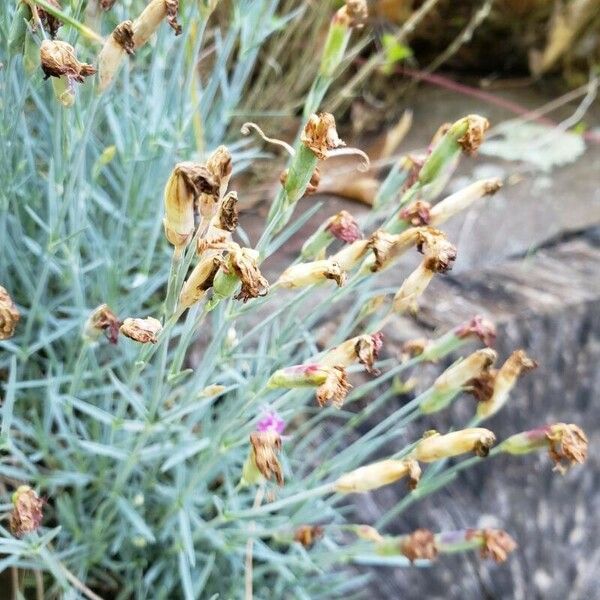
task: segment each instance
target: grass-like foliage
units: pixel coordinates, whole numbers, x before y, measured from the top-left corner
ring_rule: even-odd
[[[557,424],[515,435],[493,448],[495,435],[479,424],[504,406],[519,374],[535,363],[518,350],[497,371],[491,367],[497,355],[489,348],[477,350],[445,371],[430,388],[377,423],[378,409],[398,397],[397,375],[479,341],[493,343],[493,325],[478,317],[436,339],[408,344],[404,358],[380,358],[385,332],[396,315],[412,311],[434,275],[450,268],[457,251],[437,227],[498,188],[501,182],[486,179],[444,199],[438,200],[462,153],[476,152],[487,127],[486,119],[472,114],[438,131],[426,155],[399,161],[382,184],[372,211],[361,224],[344,212],[329,220],[306,241],[301,256],[269,285],[259,269],[319,208],[299,199],[318,185],[320,162],[338,154],[356,154],[357,166],[364,168],[369,158],[340,141],[331,114],[315,114],[347,58],[350,38],[366,17],[363,2],[351,0],[334,14],[318,58],[298,55],[318,72],[303,106],[301,128],[295,141],[272,140],[289,153],[289,161],[259,240],[248,240],[230,179],[260,157],[263,140],[230,130],[249,85],[261,78],[260,49],[275,38],[279,45],[302,14],[281,10],[276,0],[237,0],[227,7],[181,0],[119,1],[28,0],[1,12],[0,375],[2,399],[0,441],[0,567],[15,598],[319,598],[360,595],[365,578],[352,575],[352,563],[405,566],[449,552],[478,550],[482,556],[503,560],[515,544],[503,531],[409,532],[399,538],[385,535],[386,526],[409,505],[451,480],[459,470],[498,452],[523,453],[546,448],[558,466],[585,460],[585,435],[574,425]],[[445,435],[431,432],[378,463],[370,463],[421,415],[442,410],[466,389],[475,392],[479,402],[472,421]],[[399,504],[371,526],[347,521],[349,496],[389,484],[397,486]],[[423,255],[398,291],[385,288],[383,272],[416,247]],[[318,335],[324,324],[336,326],[324,345]],[[246,123],[243,133],[264,135],[256,124]],[[445,459],[469,453],[477,455],[449,465]]]

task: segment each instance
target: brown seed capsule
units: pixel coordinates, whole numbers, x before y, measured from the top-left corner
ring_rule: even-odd
[[[433,560],[437,558],[438,552],[433,532],[427,529],[418,529],[407,536],[403,536],[400,540],[400,552],[412,562],[419,559],[428,560]]]
[[[468,126],[466,133],[461,138],[457,140],[465,153],[471,155],[476,152],[483,141],[485,133],[490,125],[488,120],[478,115],[469,115],[466,117]]]
[[[323,536],[324,532],[324,527],[317,525],[302,525],[296,529],[294,536],[294,540],[306,548],[312,547],[315,542]]]
[[[325,406],[330,401],[333,406],[337,408],[341,408],[349,389],[352,387],[347,379],[347,374],[344,366],[339,366],[327,367],[322,370],[327,371],[327,376],[324,382],[318,386],[316,393],[316,398],[320,407]]]
[[[0,340],[4,340],[13,336],[20,318],[20,314],[12,299],[4,287],[0,286]]]
[[[228,256],[228,264],[241,282],[242,286],[240,291],[236,298],[245,302],[249,299],[267,295],[269,289],[268,281],[262,275],[258,266],[258,251],[248,248],[241,248],[237,244],[232,247]]]
[[[572,424],[558,423],[550,426],[549,431],[546,432],[546,437],[549,443],[549,455],[551,459],[555,464],[555,470],[564,473],[567,467],[577,464],[583,464],[587,458],[588,446],[588,440],[584,431],[579,426]]]
[[[48,33],[52,39],[54,39],[62,23],[59,19],[42,8],[38,6],[37,11],[38,15],[43,27]],[[58,0],[46,0],[50,5],[59,10],[61,10],[61,6]]]
[[[425,256],[424,267],[435,273],[443,273],[451,269],[457,254],[456,247],[449,242],[444,233],[431,227],[421,228],[417,245],[417,249]]]
[[[152,317],[147,317],[145,318],[126,318],[123,322],[120,328],[120,332],[127,337],[141,343],[157,343],[157,335],[162,329],[162,324],[156,319]]]
[[[480,554],[483,559],[491,559],[498,563],[506,562],[509,554],[517,548],[517,544],[509,534],[503,530],[497,529],[483,529],[479,530],[471,530],[466,533],[466,540],[476,539],[481,541],[481,549]]]
[[[41,43],[40,50],[40,55],[41,65],[47,80],[50,76],[59,78],[64,75],[71,80],[79,82],[83,82],[85,77],[92,75],[96,72],[96,68],[91,65],[84,63],[78,62],[73,46],[65,42],[57,40],[45,40]]]
[[[252,447],[252,458],[258,471],[269,481],[274,476],[277,482],[281,487],[284,483],[284,479],[281,465],[277,456],[281,449],[281,437],[277,432],[271,431],[255,432],[250,435],[250,440]]]
[[[455,331],[456,336],[462,339],[473,337],[479,338],[486,346],[490,347],[494,345],[496,338],[496,329],[494,323],[479,315],[475,315],[471,320],[456,328]]]
[[[26,485],[18,487],[12,498],[13,509],[10,518],[10,527],[11,531],[16,537],[20,537],[28,533],[35,531],[40,525],[43,517],[42,508],[44,504],[43,500],[39,498],[33,489]]]
[[[351,214],[344,210],[331,217],[325,229],[336,238],[346,243],[351,243],[362,238],[362,235],[358,224],[355,218]]]
[[[359,29],[363,28],[368,18],[368,8],[366,0],[345,0],[345,6],[338,10],[336,17],[337,22],[345,22],[349,27]]]
[[[337,133],[334,116],[329,113],[320,113],[311,115],[301,135],[301,142],[313,152],[319,159],[324,160],[328,157],[328,152],[337,148],[345,146],[345,144],[339,137]]]
[[[429,202],[418,200],[408,206],[402,209],[399,214],[399,218],[414,226],[424,226],[429,224],[430,220],[430,214],[431,206]]]
[[[84,333],[87,338],[91,340],[95,340],[103,333],[111,344],[117,343],[121,323],[107,304],[102,304],[92,311],[87,321],[84,329]]]

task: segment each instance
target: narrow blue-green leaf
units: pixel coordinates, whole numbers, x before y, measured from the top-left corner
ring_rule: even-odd
[[[207,437],[199,440],[186,445],[185,445],[171,456],[161,467],[161,472],[165,472],[174,466],[193,456],[210,445],[210,441]]]
[[[156,541],[153,532],[141,516],[130,504],[125,498],[119,497],[117,500],[117,505],[121,513],[133,526],[142,537],[152,543]]]

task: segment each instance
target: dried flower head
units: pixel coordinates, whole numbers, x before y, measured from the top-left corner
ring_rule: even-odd
[[[464,152],[471,155],[476,152],[483,141],[485,133],[488,129],[490,125],[488,120],[478,115],[469,115],[466,117],[467,123],[467,131],[458,141]]]
[[[20,314],[8,292],[4,287],[0,286],[0,340],[4,340],[13,336],[20,318]]]
[[[208,251],[204,252],[185,282],[182,288],[179,299],[179,307],[182,310],[191,306],[200,300],[212,286],[214,279],[222,264],[223,260],[221,252],[209,249]]]
[[[376,272],[380,271],[392,265],[395,260],[410,248],[416,245],[422,238],[422,234],[426,228],[420,227],[415,227],[398,234],[392,234],[382,230],[376,230],[371,236],[368,241],[368,248],[373,252],[373,256],[367,259],[363,268],[367,271]]]
[[[236,191],[231,191],[225,196],[221,202],[217,213],[214,218],[214,226],[221,230],[232,233],[237,227],[239,219],[238,214],[238,199]]]
[[[346,243],[351,243],[362,238],[362,235],[358,224],[356,220],[351,214],[344,210],[343,210],[338,213],[329,219],[328,223],[325,229],[336,238]]]
[[[134,39],[136,48],[143,46],[157,30],[163,20],[167,18],[169,25],[174,29],[176,36],[181,32],[181,28],[177,22],[178,0],[151,0],[146,6],[142,12],[134,22]]]
[[[311,115],[301,135],[301,142],[313,152],[319,159],[323,160],[327,159],[329,151],[345,146],[345,144],[339,137],[337,133],[334,116],[328,113],[320,113]]]
[[[37,6],[37,12],[41,23],[52,39],[54,39],[62,23],[59,19],[42,8]],[[58,0],[46,0],[48,4],[61,11],[61,6]]]
[[[324,532],[324,527],[317,525],[303,525],[298,527],[294,533],[294,540],[306,548],[312,547],[315,542],[323,536]]]
[[[400,552],[412,562],[419,559],[426,560],[433,560],[437,558],[438,554],[434,533],[427,529],[418,529],[406,536],[403,536],[400,540]]]
[[[281,449],[281,437],[276,431],[265,431],[263,432],[255,432],[250,435],[250,441],[252,448],[252,458],[258,471],[268,480],[272,480],[273,475],[279,486],[282,486],[284,482],[282,468],[277,456]]]
[[[475,539],[481,542],[481,547],[480,554],[483,559],[491,559],[497,563],[501,563],[506,561],[509,554],[517,548],[517,544],[509,534],[503,530],[497,529],[482,529],[480,530],[469,530],[466,536],[467,540]]]
[[[26,485],[22,485],[17,488],[12,497],[13,510],[10,516],[10,527],[11,531],[16,537],[20,537],[26,534],[35,531],[40,525],[43,517],[42,510],[45,501],[41,500],[32,488]]]
[[[131,20],[126,20],[117,25],[111,35],[119,46],[128,54],[133,55],[135,51],[133,23]]]
[[[179,0],[164,0],[166,8],[167,16],[167,21],[170,26],[174,31],[176,36],[182,34],[182,28],[179,24],[177,20],[179,5]]]
[[[336,282],[338,286],[342,286],[346,279],[346,275],[338,263],[331,259],[325,259],[306,263],[302,263],[288,267],[281,275],[276,284],[286,288],[293,288],[302,287],[323,282],[327,280],[332,280]]]
[[[120,332],[127,337],[135,341],[142,343],[157,343],[157,335],[162,329],[162,324],[156,319],[152,317],[147,317],[145,318],[126,318],[123,322],[120,328]]]
[[[398,460],[388,459],[367,465],[354,470],[341,476],[335,483],[335,490],[340,493],[360,493],[376,489],[395,482],[403,478],[407,478],[410,489],[414,489],[418,483],[421,475],[421,470],[418,464],[415,460],[407,459]]]
[[[334,22],[347,27],[359,29],[363,28],[368,18],[368,8],[366,0],[345,0],[345,5],[337,11],[334,17]]]
[[[346,369],[342,366],[337,365],[332,367],[324,367],[323,370],[326,374],[325,381],[317,387],[316,396],[319,406],[324,407],[329,401],[335,408],[341,408],[348,391],[352,386],[348,383]]]
[[[496,338],[496,329],[494,323],[487,319],[479,315],[476,315],[468,322],[456,328],[455,333],[459,338],[463,339],[471,337],[478,337],[486,346],[490,347],[494,345]]]
[[[320,170],[316,166],[308,183],[306,190],[304,192],[305,195],[310,195],[315,194],[318,190],[321,178]],[[280,173],[280,182],[283,187],[285,187],[287,181],[289,169],[286,169]]]
[[[232,158],[231,154],[226,146],[220,144],[216,149],[209,157],[206,163],[206,167],[213,176],[219,185],[219,195],[223,196],[228,186],[232,173]]]
[[[71,45],[63,41],[46,39],[41,43],[40,50],[40,55],[41,65],[46,77],[44,78],[66,76],[70,81],[83,82],[85,77],[90,76],[96,73],[96,68],[91,65],[79,62],[76,57],[75,50]]]
[[[444,233],[431,227],[420,229],[417,245],[417,249],[425,256],[424,267],[436,273],[442,273],[451,269],[457,254],[456,247],[449,242]]]
[[[398,217],[413,226],[424,226],[429,224],[430,220],[430,214],[431,206],[429,202],[418,200],[408,206],[400,210]]]
[[[515,350],[497,372],[484,374],[470,382],[474,395],[479,401],[476,414],[481,418],[488,418],[500,410],[508,400],[509,395],[521,374],[537,367],[537,363],[526,355],[525,350]]]
[[[87,337],[92,340],[97,339],[103,333],[111,344],[117,343],[121,322],[107,304],[102,304],[92,311],[85,325],[84,332]]]
[[[546,438],[549,444],[549,455],[551,459],[555,464],[555,470],[564,473],[568,467],[577,464],[583,464],[587,458],[588,446],[588,440],[584,431],[575,424],[557,423],[550,426],[546,434]]]
[[[349,366],[357,362],[364,365],[367,371],[370,373],[376,374],[378,370],[374,369],[374,364],[377,359],[383,343],[383,332],[378,332],[374,334],[366,334],[349,339],[327,352],[321,361],[322,365],[332,366],[336,365]]]
[[[431,342],[425,338],[418,338],[416,339],[408,340],[402,344],[401,355],[403,361],[407,360],[414,357],[422,355],[429,344]]]
[[[468,428],[442,435],[435,431],[427,432],[417,444],[411,455],[416,460],[422,462],[432,462],[470,452],[474,452],[477,456],[486,457],[496,440],[494,433],[484,428]]]

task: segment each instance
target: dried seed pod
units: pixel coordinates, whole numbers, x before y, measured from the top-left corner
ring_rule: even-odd
[[[434,534],[429,529],[418,529],[408,535],[401,537],[399,543],[400,552],[412,562],[416,560],[432,560],[436,559],[438,555],[438,551]]]
[[[152,0],[134,22],[133,26],[134,30],[134,41],[136,49],[143,46],[156,31],[160,25],[162,21],[166,18],[169,24],[175,32],[175,35],[179,35],[182,31],[177,21],[178,4],[180,0]]]
[[[340,365],[346,367],[358,362],[364,365],[368,372],[374,374],[379,372],[374,368],[374,364],[378,357],[383,344],[383,332],[378,332],[374,334],[366,334],[349,339],[327,352],[320,361],[320,364],[328,366]]]
[[[78,62],[73,46],[63,41],[45,39],[40,46],[40,54],[41,66],[46,78],[53,77],[59,78],[63,76],[67,77],[70,81],[83,82],[85,77],[92,75],[96,72],[96,68],[91,65],[84,63]]]
[[[256,468],[265,479],[270,480],[274,477],[280,487],[284,484],[284,480],[282,468],[277,456],[281,449],[281,436],[272,430],[267,432],[255,432],[250,435],[250,442],[252,447],[251,454],[251,459],[254,463]]]
[[[369,239],[368,246],[374,255],[366,260],[362,270],[366,271],[377,272],[385,269],[391,266],[405,251],[414,246],[422,240],[422,234],[426,228],[419,227],[415,227],[398,234],[392,234],[382,230],[376,230]]]
[[[415,460],[422,462],[432,462],[466,453],[472,452],[481,457],[485,457],[495,442],[495,435],[490,430],[483,428],[469,428],[443,435],[436,432],[427,432],[417,444],[411,455]]]
[[[20,314],[17,308],[8,292],[4,287],[0,286],[0,340],[4,340],[13,336],[17,325],[20,319]]]
[[[588,440],[584,431],[579,426],[572,424],[558,423],[550,426],[549,431],[546,432],[546,437],[549,443],[549,456],[555,464],[555,470],[564,473],[567,467],[577,464],[583,464],[587,458],[588,446]]]
[[[242,285],[239,294],[235,297],[245,302],[249,299],[266,295],[269,290],[269,285],[266,279],[262,275],[258,266],[258,252],[250,248],[241,248],[236,244],[231,247],[228,257],[227,265],[240,281]]]
[[[320,113],[311,115],[301,135],[301,142],[315,154],[319,159],[324,160],[328,158],[328,153],[332,150],[345,146],[345,144],[339,137],[337,133],[334,116],[328,113]]]
[[[17,537],[21,537],[26,534],[34,531],[39,528],[43,517],[42,509],[44,501],[40,499],[33,489],[25,484],[17,488],[12,497],[13,509],[10,516],[10,528],[12,533]]]
[[[465,118],[467,121],[467,130],[462,137],[458,138],[458,142],[466,154],[472,155],[476,152],[483,141],[485,133],[489,128],[490,125],[488,120],[478,115],[469,115]]]
[[[506,531],[498,529],[481,529],[477,530],[470,530],[466,532],[466,540],[477,540],[481,545],[480,556],[484,559],[491,559],[497,563],[501,563],[506,561],[509,554],[517,548],[517,544],[514,540]]]
[[[52,39],[54,39],[62,23],[59,19],[42,8],[37,5],[37,12],[41,23]],[[48,4],[61,11],[61,6],[58,0],[46,0]]]
[[[319,283],[329,280],[335,281],[339,287],[345,283],[346,275],[338,263],[330,259],[322,260],[299,264],[290,266],[282,273],[277,282],[278,285],[287,288],[296,288]]]
[[[295,530],[294,535],[294,540],[306,548],[312,547],[316,541],[322,537],[324,533],[324,527],[317,525],[302,525]]]
[[[421,475],[421,470],[417,462],[413,460],[397,460],[389,459],[374,463],[361,467],[343,475],[335,481],[335,490],[340,493],[360,493],[379,488],[397,481],[404,478],[408,479],[410,488],[414,489],[418,483]]]
[[[479,393],[479,402],[477,408],[477,414],[481,419],[490,417],[500,410],[508,400],[509,395],[516,383],[520,375],[537,367],[537,363],[526,355],[525,350],[515,350],[495,374],[492,381],[479,381],[478,377],[471,383]],[[491,383],[491,395],[484,395],[489,389]]]
[[[84,329],[84,336],[91,341],[98,339],[100,335],[104,334],[111,344],[116,344],[118,340],[119,330],[121,323],[115,314],[107,304],[102,304],[92,311],[86,322]]]
[[[204,253],[184,283],[179,298],[179,309],[183,310],[191,306],[200,300],[213,285],[213,281],[223,261],[222,252],[211,250]]]
[[[362,238],[362,234],[356,220],[351,214],[344,210],[343,210],[338,213],[329,219],[325,229],[327,231],[336,238],[346,243],[351,243]]]
[[[494,323],[487,319],[479,315],[475,315],[471,320],[455,329],[455,334],[459,339],[474,338],[479,338],[488,348],[494,345],[496,338],[496,329]]]
[[[133,36],[134,35],[133,22],[127,19],[118,25],[107,39],[99,55],[98,60],[99,90],[102,92],[108,88],[115,76],[120,66],[123,59],[126,54],[133,55],[135,46]]]
[[[359,29],[363,28],[368,18],[368,8],[366,0],[345,0],[345,4],[337,11],[334,18],[334,22],[349,28],[354,28]]]
[[[127,337],[135,341],[142,343],[157,343],[157,335],[162,329],[162,324],[156,319],[152,317],[147,317],[145,318],[126,318],[123,322],[120,328],[120,332]]]
[[[451,269],[457,254],[456,248],[447,239],[444,233],[436,229],[429,227],[419,229],[417,247],[418,251],[424,254],[424,267],[435,273],[443,273]]]
[[[431,206],[429,202],[418,200],[408,206],[400,210],[399,214],[399,218],[404,221],[413,226],[424,226],[430,224],[430,218]]]

